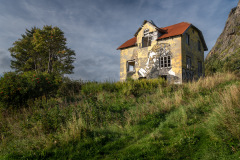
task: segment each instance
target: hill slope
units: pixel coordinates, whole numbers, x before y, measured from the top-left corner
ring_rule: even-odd
[[[230,11],[225,27],[223,31],[219,37],[216,43],[207,56],[205,61],[206,65],[206,74],[207,74],[218,71],[226,70],[239,72],[240,68],[240,0],[238,4],[238,5]]]
[[[235,75],[228,73],[223,73],[201,79],[197,82],[180,85],[168,85],[159,79],[109,83],[87,83],[82,86],[80,93],[70,94],[66,97],[58,98],[53,98],[49,100],[35,100],[31,108],[26,108],[19,110],[6,110],[1,107],[0,126],[0,159],[175,159],[239,159],[240,153],[240,81]]]

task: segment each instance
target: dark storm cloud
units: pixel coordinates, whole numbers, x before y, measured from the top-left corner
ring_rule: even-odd
[[[10,71],[10,54],[7,49],[24,33],[26,28],[30,28],[36,26],[40,28],[44,25],[50,25],[57,26],[64,31],[67,41],[67,46],[76,51],[76,57],[74,74],[69,76],[75,79],[94,80],[102,81],[105,80],[119,80],[119,52],[115,49],[128,39],[132,38],[137,29],[141,26],[143,20],[153,20],[159,28],[185,21],[192,23],[200,29],[203,33],[209,49],[211,49],[223,29],[229,12],[233,7],[237,5],[238,0],[191,0],[166,0],[112,0],[46,0],[13,0],[1,1],[0,10],[0,52],[0,64],[1,68],[0,73],[6,71]],[[6,69],[2,70],[3,66]]]

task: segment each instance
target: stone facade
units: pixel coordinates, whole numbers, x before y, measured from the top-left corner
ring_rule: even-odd
[[[196,79],[204,75],[204,52],[207,48],[201,32],[194,26],[190,24],[185,22],[178,27],[178,25],[174,26],[167,27],[160,29],[151,21],[144,21],[143,25],[140,27],[135,35],[135,40],[128,41],[118,48],[121,50],[120,61],[120,81],[125,81],[129,77],[135,79],[148,78],[155,78],[162,77],[166,79],[167,81],[175,83],[180,83],[194,79]],[[189,39],[187,43],[187,38]]]

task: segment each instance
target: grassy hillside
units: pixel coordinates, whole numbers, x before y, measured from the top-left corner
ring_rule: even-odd
[[[240,49],[233,51],[233,54],[229,55],[228,55],[224,58],[220,57],[224,54],[221,53],[217,54],[217,53],[206,59],[205,64],[205,74],[207,75],[211,75],[212,73],[221,72],[232,72],[236,74],[240,75]]]
[[[83,84],[75,82],[70,82],[61,88],[61,97],[47,99],[36,99],[29,108],[17,109],[5,109],[1,108],[0,123],[0,159],[175,159],[227,159],[231,160],[240,158],[240,80],[234,75],[230,73],[218,73],[214,75],[207,77],[196,82],[179,85],[170,85],[159,79],[134,81],[111,83],[89,83]]]

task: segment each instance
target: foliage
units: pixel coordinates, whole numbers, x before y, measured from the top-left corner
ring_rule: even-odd
[[[35,27],[30,29],[31,30],[26,29],[26,33],[22,35],[22,37],[13,43],[13,47],[9,48],[11,56],[15,59],[11,61],[11,67],[18,72],[34,71],[38,73],[41,72],[55,73],[63,75],[64,74],[68,74],[72,73],[73,69],[74,68],[72,64],[74,60],[75,52],[66,46],[66,39],[62,30],[57,27],[45,26],[41,29]]]
[[[33,72],[27,72],[20,74],[19,74],[15,72],[8,72],[4,74],[4,76],[0,78],[0,102],[3,106],[8,108],[11,107],[17,107],[17,108],[21,107],[25,105],[26,106],[28,101],[31,100],[35,100],[33,99],[41,97],[43,96],[48,97],[52,96],[54,92],[56,92],[58,86],[61,82],[61,78],[58,78],[58,77],[51,74],[44,73],[40,73],[36,74]]]
[[[195,82],[179,85],[167,84],[161,80],[157,79],[110,83],[111,82],[100,83],[92,82],[82,83],[69,80],[63,80],[68,84],[62,86],[61,92],[66,91],[71,99],[71,101],[65,101],[66,95],[46,100],[37,99],[33,103],[31,107],[19,109],[1,109],[0,120],[0,159],[194,159],[238,159],[240,155],[240,125],[240,112],[239,108],[240,100],[240,81],[234,74],[228,73],[217,73]],[[72,90],[75,85],[80,87],[80,90]]]
[[[74,96],[79,94],[82,88],[82,86],[84,82],[80,80],[72,80],[67,77],[64,77],[62,82],[57,92],[58,96],[63,97],[74,97]]]
[[[211,75],[217,72],[222,72],[223,70],[223,62],[218,58],[216,54],[215,54],[213,55],[209,58],[209,59],[205,61],[205,74],[207,75]]]
[[[220,58],[215,54],[210,57],[205,62],[205,74],[208,75],[215,74],[213,73],[220,72],[234,72],[236,74],[240,74],[240,49],[238,49],[232,54],[228,56],[224,59],[220,60]]]

